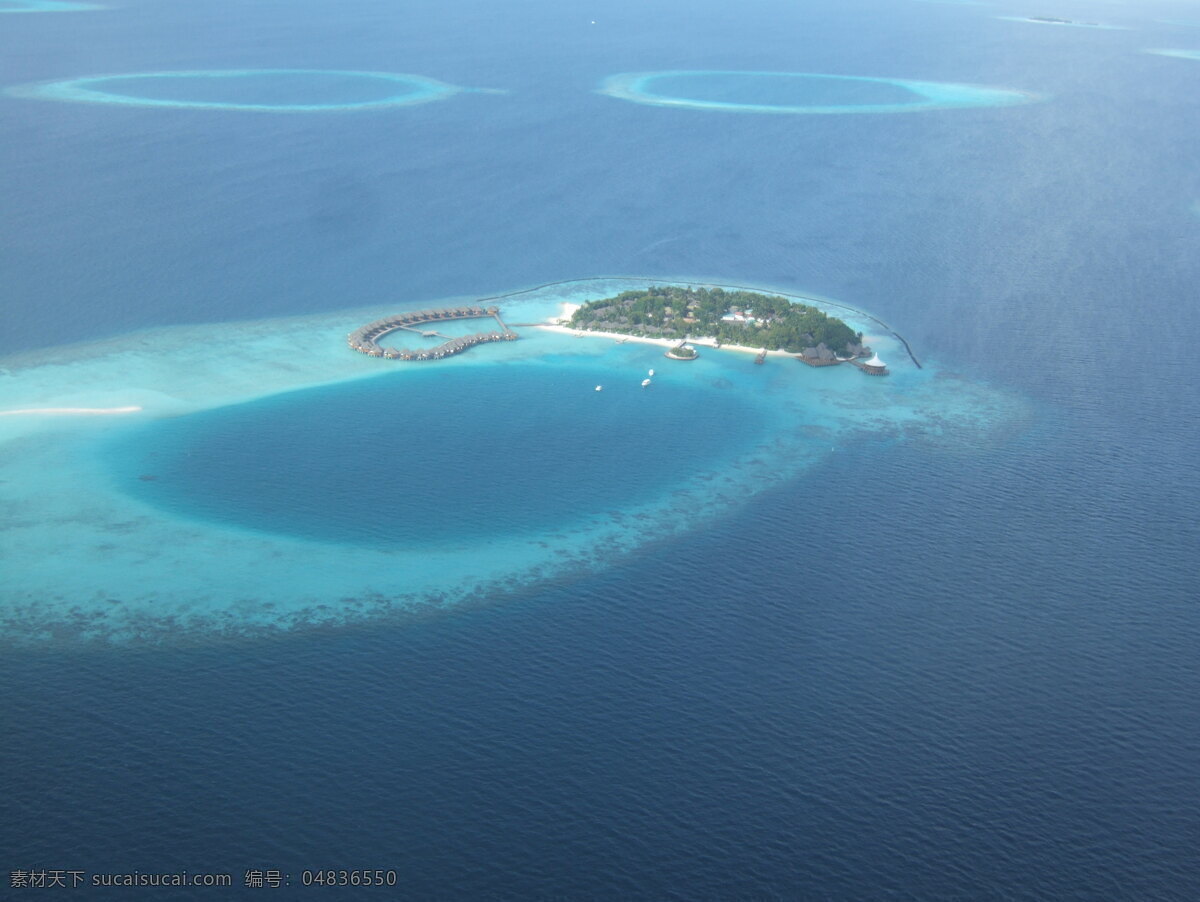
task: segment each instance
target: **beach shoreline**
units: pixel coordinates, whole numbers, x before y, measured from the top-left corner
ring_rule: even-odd
[[[554,325],[562,325],[570,321],[575,312],[581,308],[583,304],[563,301],[559,305],[559,316],[546,321]]]
[[[534,327],[547,331],[579,337],[607,338],[619,343],[629,342],[655,345],[669,349],[679,345],[681,340],[639,336],[616,332],[576,329],[552,320]],[[729,344],[722,344],[718,347],[715,339],[709,338],[689,339],[685,342],[693,347],[714,350],[743,352],[758,356],[765,349]],[[795,357],[796,353],[783,350],[768,350],[766,355],[777,357]],[[570,305],[564,304],[563,307],[573,306],[577,308],[580,305]]]

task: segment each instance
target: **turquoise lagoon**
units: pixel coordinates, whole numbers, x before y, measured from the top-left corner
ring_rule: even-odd
[[[429,102],[447,98],[463,89],[419,75],[382,72],[292,69],[248,69],[153,72],[85,77],[11,88],[9,94],[34,99],[156,107],[286,112],[303,112],[375,109]]]
[[[814,369],[782,356],[757,367],[745,352],[704,348],[692,363],[666,360],[662,346],[518,326],[521,341],[480,346],[454,359],[422,364],[367,358],[344,346],[350,329],[396,309],[379,307],[297,318],[172,327],[0,360],[0,503],[6,511],[0,633],[8,643],[52,640],[163,641],[351,622],[503,597],[533,584],[595,570],[753,501],[755,494],[800,477],[847,443],[921,441],[941,453],[963,453],[1004,436],[1026,416],[1024,402],[1010,393],[912,362],[896,338],[870,318],[817,299],[863,332],[893,369],[887,378],[870,377],[849,366]],[[522,291],[499,302],[509,323],[536,323],[558,315],[562,307],[647,283],[603,278]],[[137,412],[96,416],[14,413],[27,410],[130,409]],[[803,556],[806,536],[797,530],[794,548]],[[639,383],[654,368],[651,387]]]
[[[620,99],[652,105],[723,111],[804,114],[886,113],[1016,104],[1035,99],[1033,94],[1019,91],[961,84],[878,77],[807,73],[703,70],[677,71],[614,74],[604,81],[599,92]]]

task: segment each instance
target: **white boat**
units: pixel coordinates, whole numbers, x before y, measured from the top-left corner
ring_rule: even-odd
[[[641,385],[642,387],[646,387],[650,385],[651,383],[651,379],[647,378],[643,380],[642,379]]]
[[[654,369],[650,369],[648,372],[648,376],[652,377],[656,374],[655,373]]]
[[[603,389],[602,385],[596,385],[594,390],[599,393]]]

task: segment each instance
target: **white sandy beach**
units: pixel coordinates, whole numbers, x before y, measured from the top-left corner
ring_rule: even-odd
[[[620,342],[651,344],[669,348],[677,346],[680,342],[676,339],[656,338],[603,331],[581,330],[551,322],[535,327],[543,330],[581,337],[605,338]],[[707,338],[687,340],[688,345],[715,350],[744,352],[756,355],[764,349],[728,344],[723,344],[717,349],[715,340]],[[782,350],[769,350],[767,356],[793,357],[793,353]],[[563,308],[570,307],[577,309],[579,305],[564,304]],[[562,319],[569,319],[569,313]]]

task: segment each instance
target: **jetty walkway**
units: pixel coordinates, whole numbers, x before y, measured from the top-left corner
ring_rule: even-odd
[[[396,315],[370,323],[350,333],[346,339],[351,349],[369,356],[405,360],[425,360],[438,359],[460,353],[475,345],[487,342],[516,340],[519,336],[503,322],[498,307],[463,306],[459,307],[413,311]],[[500,330],[453,337],[445,335],[435,330],[421,327],[444,321],[489,317],[495,319]],[[446,340],[440,345],[412,350],[381,345],[379,341],[389,334],[399,331],[407,331],[423,337],[439,337]]]

